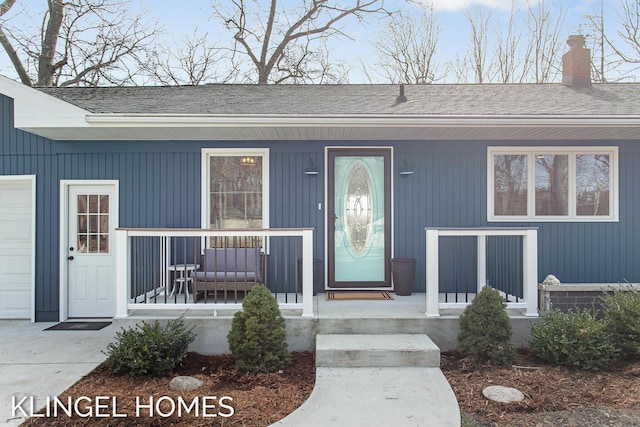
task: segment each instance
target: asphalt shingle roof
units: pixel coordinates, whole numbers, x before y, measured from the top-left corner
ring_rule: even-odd
[[[94,113],[112,114],[225,115],[308,115],[312,116],[405,115],[413,116],[448,115],[524,115],[611,116],[640,114],[640,84],[630,83],[596,84],[589,88],[576,88],[559,84],[405,85],[406,102],[397,102],[400,85],[247,85],[241,84],[161,87],[157,86],[81,88],[38,88],[43,92]]]

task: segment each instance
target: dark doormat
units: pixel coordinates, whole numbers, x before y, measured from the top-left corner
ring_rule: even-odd
[[[111,322],[97,322],[75,321],[70,321],[66,322],[62,322],[45,329],[46,330],[65,330],[88,331],[92,331],[99,330],[111,324]]]
[[[388,292],[384,291],[372,291],[368,292],[364,291],[356,291],[352,292],[346,291],[326,291],[326,300],[330,301],[331,300],[394,300],[393,296]]]

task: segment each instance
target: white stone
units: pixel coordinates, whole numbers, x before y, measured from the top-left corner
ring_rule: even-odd
[[[203,382],[195,377],[185,376],[178,376],[173,378],[170,382],[169,386],[171,390],[182,391],[189,391],[196,390],[202,386]]]
[[[487,399],[498,402],[504,403],[508,403],[520,401],[524,400],[525,397],[523,393],[516,389],[511,387],[499,386],[490,386],[483,389],[483,394]]]
[[[556,286],[557,285],[561,285],[561,283],[559,279],[558,279],[553,275],[548,275],[543,282],[543,285],[552,285]]]

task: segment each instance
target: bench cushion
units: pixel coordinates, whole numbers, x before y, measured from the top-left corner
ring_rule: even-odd
[[[205,281],[255,281],[262,282],[262,278],[260,272],[260,248],[206,248],[203,257],[201,265],[201,270],[195,273],[196,280]]]
[[[203,271],[199,271],[194,274],[195,279],[199,281],[233,282],[243,282],[248,281],[253,282],[255,281],[260,282],[258,275],[254,272],[223,272]]]

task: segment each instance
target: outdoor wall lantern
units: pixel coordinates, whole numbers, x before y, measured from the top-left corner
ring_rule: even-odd
[[[406,177],[415,173],[415,171],[409,165],[406,159],[405,159],[402,164],[400,168],[399,174],[404,177]]]
[[[319,172],[317,168],[313,159],[312,157],[306,169],[304,170],[304,174],[308,176],[315,176],[319,174]]]

